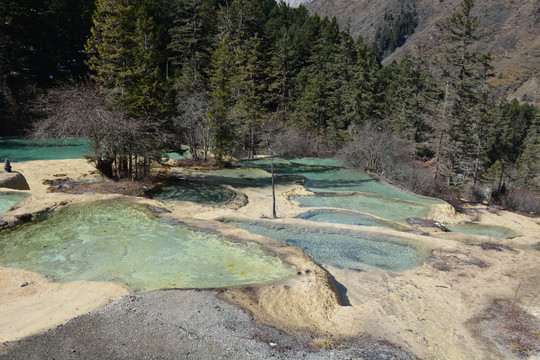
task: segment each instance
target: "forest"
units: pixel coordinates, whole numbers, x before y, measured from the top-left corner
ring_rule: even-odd
[[[213,162],[223,167],[233,159],[258,155],[338,157],[348,165],[361,167],[405,189],[451,201],[462,198],[479,201],[490,195],[492,203],[527,212],[539,212],[540,166],[540,110],[536,106],[492,97],[487,81],[493,75],[490,55],[476,50],[482,38],[478,17],[473,15],[474,0],[464,0],[438,27],[444,40],[435,59],[423,58],[421,49],[383,67],[380,56],[385,51],[401,44],[417,24],[411,12],[388,15],[389,23],[380,25],[383,49],[352,37],[347,27],[341,30],[335,20],[312,15],[302,6],[294,8],[272,0],[7,0],[0,3],[0,115],[2,119],[0,137],[30,132],[37,137],[81,137],[89,140],[93,150],[91,157],[101,172],[111,178],[141,179],[148,175],[151,164],[170,151],[190,151],[194,162]]]

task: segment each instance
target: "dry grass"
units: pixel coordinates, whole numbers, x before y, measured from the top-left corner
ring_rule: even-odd
[[[61,178],[63,179],[46,180],[42,183],[50,185],[49,192],[59,192],[75,194],[89,193],[110,194],[119,194],[131,196],[139,196],[146,188],[151,187],[153,182],[149,179],[147,182],[126,180],[115,181],[111,180],[104,180],[92,182],[86,182],[76,181],[69,178]]]
[[[506,347],[514,353],[523,357],[527,357],[540,354],[540,321],[535,317],[527,312],[514,302],[506,301],[496,301],[490,310],[497,317],[497,325],[495,330],[499,336],[499,341]]]
[[[339,349],[343,349],[344,345],[335,342],[335,340],[329,337],[319,337],[321,338],[316,338],[313,342],[314,346],[315,346],[320,349],[328,350]]]

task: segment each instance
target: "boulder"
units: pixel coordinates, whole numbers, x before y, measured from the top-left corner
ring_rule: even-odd
[[[24,176],[20,173],[15,171],[13,172],[6,172],[0,170],[0,188],[8,188],[18,190],[31,190]]]

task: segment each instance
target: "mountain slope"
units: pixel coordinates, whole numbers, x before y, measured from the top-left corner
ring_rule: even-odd
[[[478,47],[483,51],[490,52],[494,57],[495,77],[490,81],[497,95],[529,102],[540,105],[540,0],[477,0],[474,13],[481,16],[481,26],[485,34]],[[361,34],[369,44],[373,41],[377,28],[384,23],[384,13],[397,14],[402,8],[415,8],[418,15],[418,25],[414,33],[405,44],[384,60],[385,64],[399,57],[408,51],[417,51],[420,46],[423,54],[435,55],[442,42],[436,23],[449,16],[460,2],[460,0],[315,0],[305,5],[309,10],[323,16],[336,16],[342,29],[349,20],[351,32],[356,36]]]

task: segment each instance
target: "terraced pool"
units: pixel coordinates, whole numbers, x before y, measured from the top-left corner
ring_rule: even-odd
[[[0,265],[8,267],[21,268],[41,273],[58,282],[68,282],[77,280],[110,281],[124,284],[136,292],[168,288],[207,288],[251,284],[263,284],[294,276],[297,271],[295,267],[283,261],[275,254],[265,250],[258,243],[234,241],[217,234],[157,219],[146,206],[124,201],[99,201],[97,202],[72,204],[47,215],[40,220],[1,232],[0,253]]]
[[[408,239],[390,235],[357,230],[341,229],[320,224],[316,226],[292,224],[267,220],[245,220],[226,218],[221,221],[248,231],[288,243],[305,251],[313,260],[322,265],[327,264],[342,268],[361,271],[374,267],[395,271],[402,271],[419,266],[428,255],[427,250],[418,244]]]

